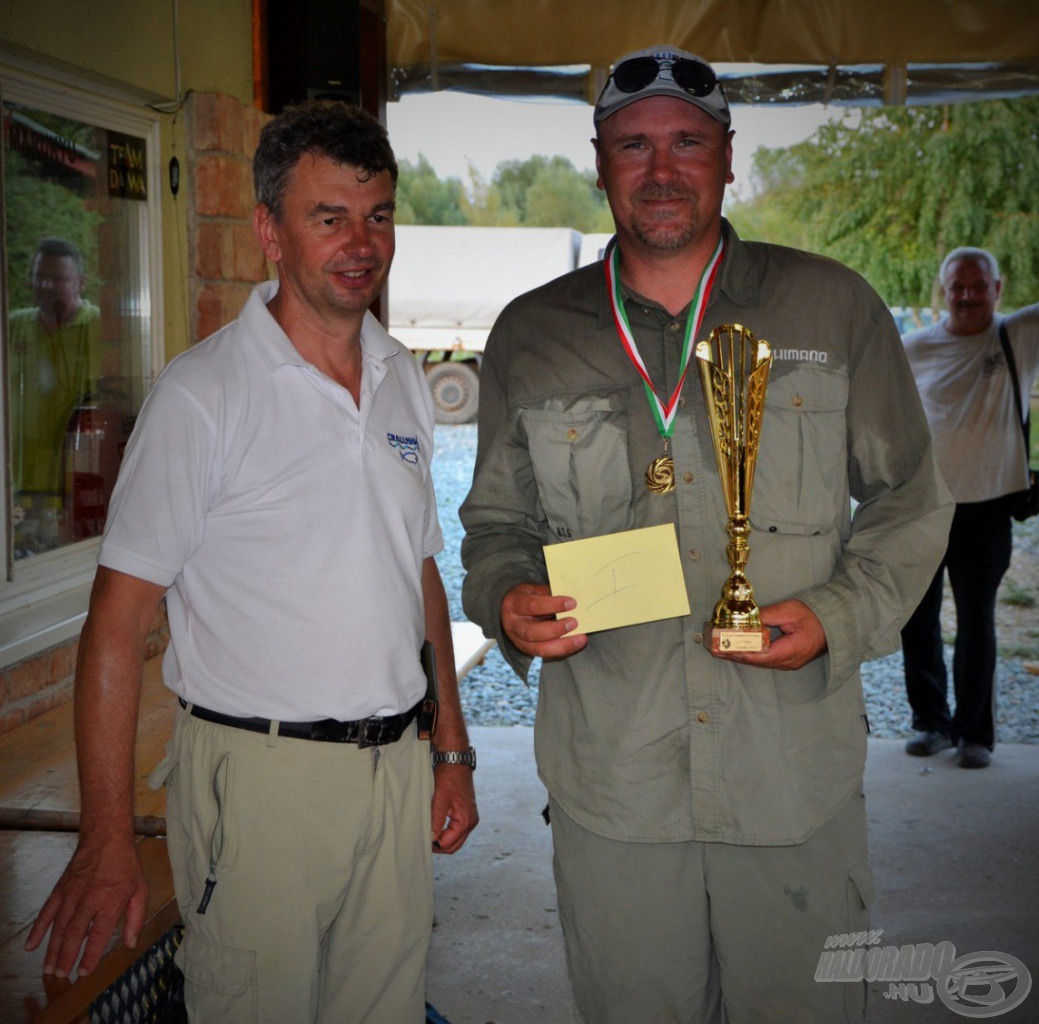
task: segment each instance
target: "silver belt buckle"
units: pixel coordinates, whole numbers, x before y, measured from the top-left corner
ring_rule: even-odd
[[[381,739],[382,727],[382,720],[375,718],[370,718],[358,721],[357,725],[358,729],[357,739],[356,741],[358,749],[364,749],[373,746],[378,746]],[[374,736],[370,735],[369,732],[374,723]]]

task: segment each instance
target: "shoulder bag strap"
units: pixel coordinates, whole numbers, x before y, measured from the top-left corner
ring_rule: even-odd
[[[1023,411],[1020,395],[1019,379],[1017,374],[1016,363],[1010,344],[1005,322],[1001,320],[999,326],[999,338],[1006,359],[1011,380],[1015,407],[1022,426],[1025,447],[1026,465],[1030,464],[1030,415],[1026,418]]]

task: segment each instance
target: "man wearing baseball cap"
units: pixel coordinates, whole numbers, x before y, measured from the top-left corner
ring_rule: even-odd
[[[931,579],[944,545],[952,506],[935,467],[928,428],[894,323],[882,301],[860,276],[826,258],[739,238],[721,214],[725,185],[732,181],[730,112],[722,85],[704,59],[665,44],[619,59],[595,106],[597,170],[615,218],[616,237],[603,259],[517,298],[502,314],[489,339],[482,370],[479,445],[472,489],[463,507],[464,605],[524,679],[535,656],[542,658],[535,742],[539,773],[549,792],[560,913],[577,1004],[585,1021],[603,1024],[642,1022],[831,1022],[864,1019],[865,984],[826,976],[827,939],[866,930],[871,893],[862,780],[868,729],[858,665],[898,648],[899,630]],[[771,344],[773,351],[750,515],[753,553],[748,570],[771,642],[760,652],[713,655],[704,629],[728,575],[727,520],[708,413],[690,358],[693,345],[724,324],[740,324]],[[584,633],[586,607],[549,587],[544,550],[547,545],[672,524],[690,614]]]

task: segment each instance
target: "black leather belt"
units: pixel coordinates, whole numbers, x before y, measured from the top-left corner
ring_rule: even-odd
[[[355,743],[360,748],[390,744],[399,741],[407,727],[416,717],[422,706],[421,701],[409,710],[397,715],[350,721],[327,719],[308,722],[277,722],[277,735],[290,738],[339,743]],[[192,716],[208,722],[268,735],[271,731],[272,720],[254,717],[238,717],[225,714],[191,704],[189,712]],[[189,705],[179,697],[180,706],[189,710]]]

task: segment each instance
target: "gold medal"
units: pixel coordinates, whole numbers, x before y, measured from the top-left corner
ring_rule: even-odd
[[[663,495],[675,489],[674,463],[670,455],[670,440],[666,433],[663,437],[663,455],[653,460],[647,470],[645,476],[646,487],[653,493]]]
[[[645,473],[645,485],[651,493],[662,495],[675,491],[675,473],[669,441],[693,349],[693,339],[702,322],[715,277],[723,255],[723,242],[719,236],[714,252],[701,274],[687,320],[680,359],[678,382],[666,403],[659,396],[639,352],[626,315],[619,272],[620,262],[616,239],[610,242],[604,262],[607,286],[615,327],[626,353],[641,377],[658,431],[663,440],[663,455],[653,460]]]
[[[674,471],[674,462],[667,454],[652,460],[645,474],[645,484],[649,491],[656,494],[665,494],[673,490],[675,486]]]

